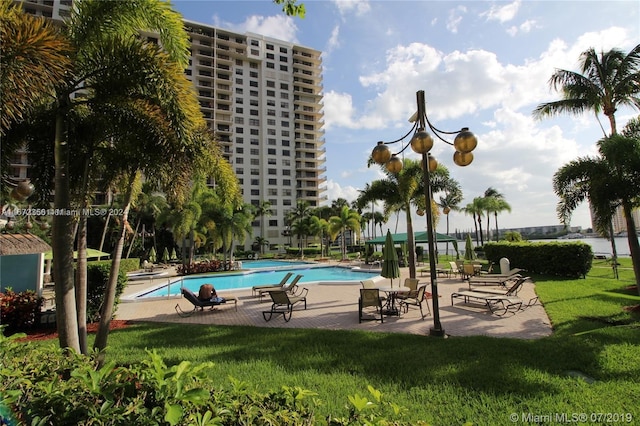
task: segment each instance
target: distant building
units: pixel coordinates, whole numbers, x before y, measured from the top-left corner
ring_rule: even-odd
[[[624,216],[624,212],[622,206],[619,206],[616,211],[612,219],[613,231],[614,234],[619,234],[627,231],[627,227],[626,220]],[[634,220],[636,227],[636,232],[640,230],[640,209],[634,209],[632,212],[632,216]],[[592,228],[595,229],[595,219],[593,210],[590,205],[590,213]]]
[[[321,51],[253,33],[240,34],[208,25],[185,20],[185,27],[191,39],[191,54],[185,74],[192,81],[207,125],[214,131],[222,147],[225,158],[230,162],[239,180],[245,202],[258,206],[263,200],[271,203],[272,216],[265,217],[265,239],[269,241],[271,250],[276,250],[278,246],[289,244],[285,220],[286,215],[301,200],[307,201],[311,207],[317,207],[328,198],[324,195],[326,176],[322,102],[323,96]],[[19,2],[27,13],[51,18],[58,22],[69,15],[72,0],[31,0]],[[16,177],[28,177],[29,166],[24,152],[20,152],[11,163]],[[260,235],[260,218],[252,224],[254,237]],[[159,36],[145,32],[146,37],[157,42]],[[246,240],[244,248],[250,248],[252,241]]]

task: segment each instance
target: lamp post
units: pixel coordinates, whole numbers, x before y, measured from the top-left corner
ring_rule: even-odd
[[[477,145],[477,137],[466,128],[453,132],[442,131],[434,127],[427,117],[424,91],[418,91],[416,95],[417,99],[417,113],[409,120],[415,124],[408,134],[398,140],[390,142],[378,142],[372,153],[372,158],[377,164],[384,165],[388,171],[395,174],[402,170],[402,162],[396,155],[401,153],[410,145],[413,151],[422,155],[423,180],[425,200],[425,210],[427,226],[428,243],[430,266],[430,281],[432,289],[433,318],[434,322],[429,335],[441,337],[445,337],[445,332],[440,322],[438,292],[435,253],[435,244],[432,209],[431,210],[432,198],[430,180],[430,172],[434,172],[437,167],[437,161],[429,154],[434,142],[432,137],[426,130],[427,126],[437,138],[449,145],[454,146],[456,150],[453,157],[454,163],[463,167],[469,165],[473,160],[472,152]],[[412,131],[414,133],[409,144],[404,145],[398,153],[392,154],[387,145],[403,141]],[[456,134],[453,144],[440,135],[452,135]]]

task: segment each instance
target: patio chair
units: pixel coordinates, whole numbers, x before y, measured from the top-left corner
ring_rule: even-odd
[[[377,314],[379,314],[381,323],[385,322],[384,321],[384,316],[382,306],[382,299],[379,294],[379,289],[375,288],[364,288],[360,290],[360,296],[358,301],[359,307],[359,324],[364,320],[373,320],[378,321]],[[373,317],[363,317],[364,310],[369,307],[375,307],[376,309],[375,313]]]
[[[260,291],[269,288],[274,288],[274,286],[276,290],[279,288],[283,288],[286,283],[288,280],[293,274],[292,272],[288,272],[279,284],[269,284],[257,285],[252,287],[252,294],[253,296],[260,295]]]
[[[175,309],[179,316],[184,317],[189,317],[199,310],[199,311],[203,311],[205,307],[210,307],[211,311],[217,306],[228,303],[233,303],[236,311],[237,311],[237,298],[233,296],[229,296],[224,298],[218,297],[207,300],[201,300],[190,290],[183,287],[181,290],[181,294],[193,305],[193,309],[190,311],[185,311],[176,303]]]
[[[490,275],[469,277],[468,280],[470,290],[474,286],[497,286],[505,288],[513,282],[522,277],[520,274],[508,275],[510,276],[495,275]]]
[[[519,275],[510,280],[506,281],[500,284],[505,288],[488,288],[484,287],[478,288],[469,288],[473,291],[476,291],[484,293],[498,294],[511,295],[516,296],[524,283],[532,278],[528,277],[523,277]],[[506,287],[507,283],[511,283],[510,287]]]
[[[419,280],[415,278],[406,278],[404,283],[404,287],[408,290],[401,290],[395,295],[399,299],[405,297],[416,297],[418,290],[418,286]]]
[[[293,296],[283,290],[268,291],[273,302],[269,311],[263,311],[262,313],[266,322],[270,321],[273,315],[282,314],[286,323],[291,319],[293,308],[296,303],[304,302],[304,309],[307,310],[307,305],[306,296]]]
[[[460,271],[456,262],[452,261],[450,263],[449,261],[450,267],[450,275],[457,276],[460,274]]]
[[[376,289],[378,288],[373,280],[362,280],[361,283],[363,289]],[[386,297],[384,296],[380,296],[381,301],[385,301],[386,299]]]
[[[262,287],[257,289],[258,293],[259,301],[262,301],[263,296],[267,294],[268,292],[272,291],[283,290],[291,293],[291,290],[297,290],[297,283],[304,275],[297,275],[290,284],[277,285]]]
[[[405,313],[407,313],[410,306],[416,306],[420,308],[421,317],[424,321],[425,316],[423,312],[422,304],[427,300],[425,296],[426,292],[426,285],[422,285],[414,296],[405,297],[400,299],[400,306],[401,310],[404,306]],[[427,308],[430,316],[431,313],[430,308],[428,303],[426,303]]]
[[[464,303],[474,302],[486,305],[492,314],[502,316],[509,312],[515,313],[528,307],[535,305],[538,300],[537,296],[532,298],[527,302],[516,295],[519,287],[527,280],[531,277],[523,277],[518,280],[519,286],[514,285],[508,292],[502,293],[468,290],[470,291],[461,291],[452,293],[451,298],[451,305],[455,299],[463,299]]]

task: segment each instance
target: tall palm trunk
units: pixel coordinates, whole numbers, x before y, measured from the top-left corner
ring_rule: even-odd
[[[416,278],[415,255],[415,247],[413,226],[412,222],[410,205],[408,204],[405,209],[407,225],[407,240],[409,255],[409,268],[410,278]],[[429,256],[435,255],[435,253],[429,253]]]
[[[498,220],[498,216],[497,212],[494,212],[495,223],[496,235],[496,242],[500,241],[499,240],[499,235]]]
[[[76,297],[76,306],[78,322],[78,329],[80,350],[82,354],[88,354],[87,331],[87,291],[88,287],[87,278],[87,217],[84,211],[80,211],[77,240],[76,287],[75,285]],[[83,173],[83,178],[81,190],[81,206],[83,210],[89,208],[88,197],[88,187],[91,150],[85,160],[85,165]]]
[[[636,225],[632,213],[632,206],[627,202],[622,202],[627,229],[627,237],[636,281],[636,285],[639,296],[640,294],[640,243],[638,240],[638,235],[636,229]]]
[[[479,213],[477,218],[478,222],[479,231],[480,241],[480,245],[483,246],[484,244],[484,238],[482,226],[482,217]]]
[[[54,207],[57,212],[53,217],[52,238],[53,264],[55,287],[56,317],[60,348],[69,348],[80,353],[74,284],[73,261],[73,217],[69,214],[70,208],[69,173],[68,143],[66,139],[65,117],[68,101],[61,97],[59,108],[60,112],[56,116],[55,140],[54,144],[55,172],[54,188],[55,192]]]
[[[77,247],[76,282],[75,290],[76,296],[76,304],[80,352],[83,354],[88,354],[87,332],[87,240],[87,215],[81,214],[79,220]]]
[[[475,213],[473,213],[473,219],[475,230],[475,236],[476,244],[478,245],[480,242],[478,233],[478,229],[477,218]]]
[[[132,172],[129,177],[129,181],[127,187],[127,191],[125,195],[123,215],[122,214],[120,234],[113,254],[109,279],[105,292],[100,317],[99,327],[94,344],[94,348],[102,351],[106,348],[110,324],[112,318],[118,279],[121,256],[123,251],[127,220],[130,208],[134,185],[137,176],[137,172]],[[98,362],[102,364],[104,361],[104,351],[99,356]]]

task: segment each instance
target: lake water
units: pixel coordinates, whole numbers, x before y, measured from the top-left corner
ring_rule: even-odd
[[[573,241],[586,243],[592,246],[593,253],[609,255],[610,257],[612,253],[611,242],[604,238],[584,237],[586,238],[574,239],[544,240],[532,240],[532,242],[551,242],[555,241],[560,242],[571,242]],[[618,257],[630,257],[630,251],[627,237],[615,237],[614,239],[616,246]],[[438,243],[438,252],[445,255],[446,249],[446,243]],[[458,247],[462,255],[464,251],[464,242],[458,242]],[[448,254],[455,255],[455,251],[450,243]]]

